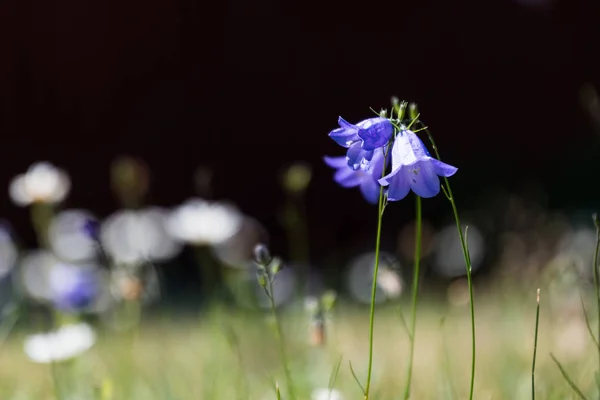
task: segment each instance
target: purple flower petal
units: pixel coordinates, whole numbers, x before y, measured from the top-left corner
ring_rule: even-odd
[[[350,167],[355,170],[360,168],[364,170],[369,168],[369,163],[373,157],[374,151],[368,151],[361,148],[360,142],[356,142],[350,147],[347,153],[347,162]]]
[[[360,185],[360,189],[363,196],[369,203],[373,204],[377,204],[379,198],[381,187],[376,181],[370,177],[362,181]]]
[[[432,165],[436,174],[440,176],[447,177],[449,177],[453,175],[457,172],[458,168],[455,167],[436,159],[432,159],[431,162]]]
[[[379,117],[380,118],[373,118],[362,121],[356,125],[360,128],[358,131],[358,135],[363,141],[361,145],[363,149],[371,151],[384,146],[388,143],[392,136],[394,131],[394,127],[388,119]]]
[[[347,188],[354,187],[360,185],[363,178],[363,171],[355,171],[346,165],[345,164],[343,168],[338,169],[334,175],[334,180],[341,186]]]
[[[358,133],[359,128],[347,122],[343,118],[339,117],[338,121],[340,128],[335,129],[330,132],[329,135],[336,143],[344,147],[348,148],[354,143],[360,140]]]
[[[340,116],[339,118],[338,116],[338,123],[341,128],[347,129],[351,129],[358,130],[358,127],[355,125],[351,124],[344,119]]]
[[[409,194],[410,188],[409,181],[404,169],[405,167],[400,166],[398,169],[394,170],[389,174],[383,178],[379,179],[379,183],[383,186],[389,186],[387,191],[389,201],[396,201],[401,200]]]
[[[325,156],[323,159],[326,164],[330,167],[335,168],[339,168],[347,166],[347,160],[345,156],[332,157],[330,156]]]
[[[456,173],[457,168],[431,157],[425,145],[415,133],[409,130],[404,130],[398,134],[392,148],[392,172],[379,180],[380,184],[388,187],[388,200],[395,201],[404,198],[411,190],[421,197],[427,198],[436,196],[440,190],[439,176],[448,177]]]
[[[424,198],[428,198],[436,196],[440,190],[440,184],[439,179],[434,170],[434,168],[430,161],[421,161],[411,167],[404,167],[409,183],[411,189],[418,195]]]

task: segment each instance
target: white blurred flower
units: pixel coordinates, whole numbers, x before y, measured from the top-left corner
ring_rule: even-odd
[[[30,335],[25,339],[24,346],[24,350],[27,356],[33,361],[39,363],[47,363],[64,361],[76,357],[90,349],[95,343],[96,339],[96,335],[93,329],[87,324],[82,323],[64,326],[53,332]]]
[[[311,400],[343,400],[343,396],[342,396],[341,392],[335,389],[321,388],[313,390],[311,396]]]
[[[397,298],[401,295],[403,288],[403,284],[401,279],[397,272],[394,271],[388,267],[384,266],[378,270],[377,286],[382,289],[388,298]]]
[[[0,279],[6,275],[11,271],[15,264],[17,259],[17,250],[13,240],[10,233],[8,229],[0,225]]]
[[[137,264],[152,261],[161,261],[169,259],[177,255],[181,249],[181,245],[173,239],[167,232],[167,212],[155,206],[144,210],[124,210],[116,212],[103,222],[100,229],[100,241],[106,253],[118,263],[131,264]]]
[[[374,252],[370,252],[359,255],[350,262],[347,273],[347,286],[350,293],[354,298],[362,303],[368,304],[371,301],[375,256]],[[403,289],[403,284],[400,276],[397,272],[399,269],[399,262],[395,256],[386,252],[380,252],[379,266],[376,295],[375,300],[377,303],[399,297]]]
[[[247,269],[249,265],[254,265],[253,261],[255,257],[254,252],[255,246],[260,243],[268,243],[268,235],[266,229],[256,220],[250,217],[245,216],[242,221],[239,230],[232,236],[226,240],[217,244],[213,245],[212,250],[213,254],[222,264],[232,268]]]
[[[581,275],[591,278],[593,269],[588,266],[592,266],[596,242],[596,233],[594,229],[585,227],[587,228],[577,228],[572,231],[565,233],[561,238],[557,246],[557,253],[562,256],[570,259],[570,264],[565,266],[568,268],[574,269]]]
[[[53,267],[58,261],[51,252],[44,250],[35,250],[27,253],[20,261],[20,273],[19,277],[22,288],[28,296],[36,300],[46,302],[51,301],[52,297],[52,290],[50,284],[50,273]]]
[[[243,216],[237,208],[227,203],[209,202],[196,197],[187,201],[172,211],[168,224],[169,232],[177,239],[186,242],[196,244],[219,244],[225,242],[237,233],[241,228],[243,220]]]
[[[29,167],[26,173],[16,176],[11,182],[9,188],[9,194],[13,202],[19,206],[27,206],[33,203],[57,203],[62,201],[67,195],[70,189],[71,183],[67,173],[48,162],[38,162]]]
[[[451,224],[439,231],[435,238],[434,253],[432,261],[432,265],[436,272],[442,276],[452,278],[466,275],[463,252],[458,234],[455,225]],[[469,224],[467,238],[472,270],[473,272],[481,266],[485,253],[485,239],[482,233],[476,226]]]
[[[55,255],[63,261],[74,262],[88,261],[95,258],[96,254],[96,244],[93,238],[88,235],[85,229],[86,221],[95,220],[93,215],[87,211],[81,210],[66,210],[58,213],[52,220],[48,230],[48,234],[51,247]]]

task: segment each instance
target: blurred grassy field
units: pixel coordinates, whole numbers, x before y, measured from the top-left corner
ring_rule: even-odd
[[[273,333],[265,314],[214,309],[209,313],[187,318],[164,315],[145,319],[137,334],[100,331],[96,346],[78,359],[56,366],[56,374],[64,399],[172,400],[205,399],[276,399],[272,384],[276,379],[283,388],[284,381]],[[475,399],[531,399],[531,365],[533,348],[535,300],[516,297],[508,300],[481,301],[476,305],[477,358]],[[368,314],[366,309],[339,304],[329,320],[326,343],[319,347],[309,346],[309,322],[303,313],[288,309],[282,318],[288,355],[298,399],[309,399],[312,388],[327,387],[331,374],[341,357],[341,365],[335,387],[342,391],[347,399],[362,399],[362,395],[350,372],[349,361],[363,382],[366,375],[368,348]],[[418,319],[412,399],[468,399],[470,364],[470,323],[468,307],[452,307],[422,302]],[[598,395],[593,380],[598,361],[595,346],[589,335],[579,307],[546,306],[542,300],[536,376],[537,399],[578,399],[549,356],[550,351],[562,362],[573,379],[590,397]],[[378,309],[376,319],[373,400],[402,399],[408,355],[408,338],[400,319],[398,306],[385,306]],[[24,330],[16,330],[0,350],[0,400],[42,400],[54,398],[51,366],[32,363],[22,351]]]

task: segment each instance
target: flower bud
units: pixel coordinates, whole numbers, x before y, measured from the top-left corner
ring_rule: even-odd
[[[254,254],[255,260],[258,264],[262,266],[266,266],[271,262],[272,258],[268,249],[265,244],[259,243],[254,248]]]
[[[409,116],[411,120],[415,120],[418,116],[419,114],[417,104],[413,102],[414,103],[410,103],[409,108]]]
[[[405,115],[406,108],[408,103],[405,101],[401,101],[397,107],[396,108],[396,112],[398,120],[403,120]]]
[[[275,276],[282,268],[282,261],[280,258],[276,257],[275,257],[271,263],[269,268],[270,274],[271,276]]]
[[[266,272],[264,269],[260,268],[257,272],[257,280],[260,286],[264,288],[267,286],[267,279]]]

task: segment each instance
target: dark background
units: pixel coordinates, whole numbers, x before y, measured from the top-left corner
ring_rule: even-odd
[[[482,191],[536,189],[550,207],[592,206],[597,203],[598,137],[579,101],[580,87],[587,82],[598,88],[600,77],[600,2],[560,0],[530,6],[509,0],[356,2],[348,1],[276,1],[272,0],[211,2],[193,1],[51,1],[3,0],[0,7],[0,183],[7,187],[11,178],[37,160],[48,160],[68,170],[74,185],[66,206],[89,209],[105,217],[118,206],[109,186],[109,164],[120,153],[142,157],[153,171],[149,203],[172,207],[193,194],[192,174],[198,164],[214,168],[214,197],[230,199],[269,228],[277,251],[285,253],[284,234],[276,216],[283,199],[278,174],[282,166],[299,159],[311,163],[315,175],[307,197],[314,256],[324,255],[335,244],[362,232],[372,236],[376,213],[356,191],[341,189],[332,181],[332,171],[322,164],[321,156],[344,154],[326,134],[337,125],[338,114],[353,122],[372,116],[370,108],[388,107],[391,95],[419,103],[423,118],[431,127],[445,161],[459,167],[454,186],[460,207],[477,208]],[[10,220],[26,243],[34,242],[26,211],[11,204],[7,194],[0,202],[0,214]],[[410,219],[412,202],[400,202],[391,213],[389,225]],[[432,217],[443,219],[449,210],[434,198],[425,207]]]

